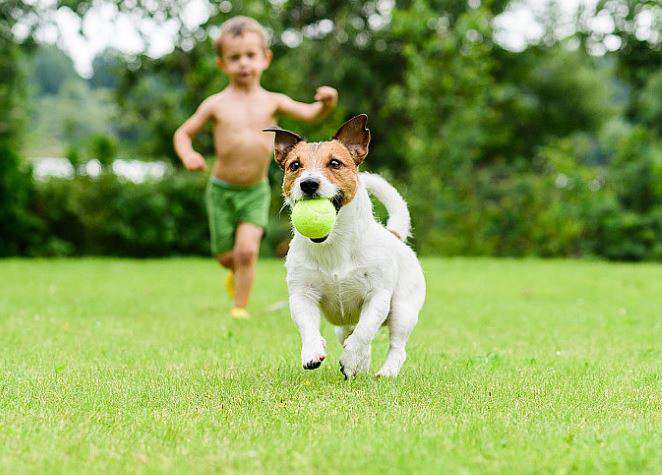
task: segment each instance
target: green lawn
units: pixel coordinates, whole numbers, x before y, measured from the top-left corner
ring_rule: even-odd
[[[181,259],[146,261],[87,259],[83,260],[0,260],[0,473],[126,471],[327,473],[466,472],[662,472],[661,402],[662,266],[563,261],[463,259],[424,259],[428,288],[428,300],[408,346],[409,358],[397,380],[376,380],[368,376],[345,382],[337,368],[340,349],[328,324],[323,327],[330,351],[321,369],[306,372],[300,368],[298,333],[285,308],[267,310],[286,296],[282,261],[261,262],[250,321],[231,321],[224,315],[230,303],[221,290],[222,273],[211,260]],[[373,347],[373,372],[384,358],[388,335],[380,333]]]

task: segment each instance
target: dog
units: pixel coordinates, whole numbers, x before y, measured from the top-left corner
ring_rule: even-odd
[[[390,342],[386,360],[376,375],[380,377],[396,377],[406,358],[405,345],[416,323],[425,299],[425,281],[422,269],[414,251],[404,243],[410,233],[410,215],[404,199],[387,181],[375,174],[359,173],[358,168],[368,153],[370,138],[366,114],[361,114],[345,122],[330,141],[309,143],[293,132],[274,127],[264,130],[275,133],[274,158],[284,172],[283,193],[285,204],[291,207],[300,200],[322,197],[332,200],[337,212],[336,225],[326,237],[311,240],[295,231],[286,259],[287,281],[291,315],[299,330],[302,342],[301,358],[304,369],[317,369],[326,357],[326,343],[320,332],[321,315],[334,325],[337,338],[344,348],[340,361],[340,368],[346,380],[369,371],[371,362],[371,342],[382,325],[389,326]],[[386,228],[375,219],[368,191],[384,204],[389,214]]]

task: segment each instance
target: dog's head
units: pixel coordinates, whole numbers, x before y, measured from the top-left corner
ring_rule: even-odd
[[[367,115],[361,114],[345,122],[338,130],[331,140],[314,143],[308,143],[295,133],[275,127],[264,130],[275,132],[275,160],[284,171],[283,192],[287,202],[291,205],[302,199],[321,197],[331,199],[337,210],[352,201],[356,193],[358,185],[358,167],[367,154],[370,140],[370,132],[366,127]]]

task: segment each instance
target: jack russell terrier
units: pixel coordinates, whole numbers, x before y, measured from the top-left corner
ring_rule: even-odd
[[[321,197],[331,200],[337,211],[336,225],[326,237],[312,240],[295,231],[286,259],[287,279],[291,315],[299,329],[302,341],[302,364],[305,369],[317,369],[325,358],[325,341],[320,332],[321,315],[336,327],[335,332],[344,349],[340,361],[340,369],[346,379],[370,370],[372,340],[382,325],[389,326],[390,344],[385,362],[377,373],[379,377],[396,377],[406,358],[405,346],[425,299],[425,282],[422,269],[413,250],[404,243],[410,232],[410,218],[406,202],[391,185],[378,175],[357,172],[368,152],[370,133],[366,127],[367,116],[363,114],[346,121],[330,141],[308,143],[295,133],[275,127],[264,130],[275,133],[275,160],[284,171],[283,194],[287,205],[292,206],[299,200]],[[384,204],[389,214],[386,228],[375,219],[368,191]]]

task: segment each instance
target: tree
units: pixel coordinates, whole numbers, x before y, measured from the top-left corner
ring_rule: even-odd
[[[113,137],[102,134],[94,134],[89,139],[89,148],[91,157],[99,161],[104,168],[106,168],[112,164],[117,152],[117,144]]]
[[[93,73],[89,81],[92,88],[105,88],[113,90],[117,88],[122,74],[122,69],[126,66],[121,53],[113,48],[106,48],[94,58],[92,63]]]
[[[79,77],[75,70],[71,58],[54,45],[40,45],[31,53],[28,63],[28,77],[33,81],[38,95],[50,95],[57,94],[65,83],[76,79]]]
[[[117,107],[113,100],[112,92],[105,89],[91,89],[83,79],[77,78],[64,83],[57,94],[38,97],[33,102],[33,114],[31,132],[31,140],[26,144],[25,151],[29,156],[58,155],[63,153],[64,148],[72,147],[80,151],[86,147],[90,137],[94,135],[115,136],[118,119]]]
[[[0,75],[3,79],[0,83],[0,234],[0,256],[12,255],[26,250],[26,240],[35,225],[35,218],[28,210],[30,200],[33,189],[30,169],[20,159],[18,154],[24,126],[24,109],[21,105],[26,96],[24,74],[20,62],[22,51],[13,38],[12,28],[15,22],[16,11],[12,8],[14,2],[0,3]]]

